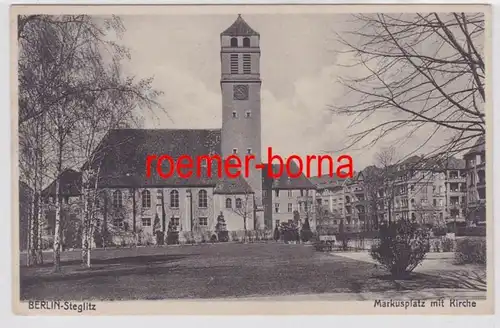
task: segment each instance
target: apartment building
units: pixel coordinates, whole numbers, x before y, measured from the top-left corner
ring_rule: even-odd
[[[468,151],[464,156],[465,164],[466,178],[465,191],[466,189],[465,206],[465,212],[468,223],[472,225],[484,225],[486,221],[486,160],[485,141],[484,136],[483,138],[479,138],[473,148]]]

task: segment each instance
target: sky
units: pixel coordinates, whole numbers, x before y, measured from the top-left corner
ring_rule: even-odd
[[[375,147],[335,152],[346,144],[346,134],[353,131],[349,118],[335,115],[329,106],[341,103],[346,96],[346,91],[338,81],[339,77],[363,74],[355,69],[343,67],[354,61],[349,55],[338,53],[343,50],[338,42],[336,33],[343,35],[344,31],[352,29],[351,17],[344,14],[260,14],[246,15],[243,11],[242,16],[253,29],[261,34],[261,77],[262,81],[261,100],[263,157],[267,152],[267,147],[273,147],[273,152],[285,157],[295,154],[301,156],[322,154],[328,152],[335,159],[343,153],[352,156],[355,170],[359,170],[374,163],[374,155],[380,148],[389,146],[398,139],[398,134],[379,143]],[[126,72],[139,78],[154,76],[154,87],[164,92],[159,101],[168,113],[145,114],[143,128],[220,128],[222,109],[220,87],[220,33],[233,23],[238,13],[232,15],[178,15],[122,16],[126,31],[119,42],[130,49],[132,59],[123,66]],[[406,142],[404,149],[413,149],[423,141],[428,131],[423,129]],[[394,113],[380,113],[364,121],[365,127],[388,120]],[[316,174],[317,170],[314,166],[311,173]]]

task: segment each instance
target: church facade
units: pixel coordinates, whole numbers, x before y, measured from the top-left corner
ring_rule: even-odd
[[[222,129],[118,129],[109,131],[95,151],[98,155],[85,167],[98,168],[97,226],[106,225],[125,244],[127,239],[139,232],[152,235],[156,230],[166,231],[170,225],[176,226],[182,241],[184,232],[190,232],[196,229],[209,233],[215,230],[218,217],[223,214],[228,231],[259,230],[272,231],[278,223],[293,219],[298,212],[303,220],[307,215],[313,230],[315,226],[313,199],[315,186],[304,176],[290,179],[283,169],[283,176],[275,179],[267,177],[267,164],[260,170],[254,167],[256,163],[262,163],[261,119],[260,35],[247,24],[240,14],[234,23],[221,34],[221,69]],[[213,166],[213,174],[194,175],[187,179],[174,175],[166,179],[154,174],[146,177],[145,162],[147,156],[153,154],[167,154],[175,159],[182,155],[193,157],[217,154],[224,158],[234,154],[243,157],[247,155],[255,156],[247,178],[241,176],[235,179],[217,175]],[[81,173],[69,170],[61,176],[60,193],[64,197],[63,206],[70,206],[71,202],[66,199],[80,199]],[[50,198],[55,196],[55,182],[45,192]]]

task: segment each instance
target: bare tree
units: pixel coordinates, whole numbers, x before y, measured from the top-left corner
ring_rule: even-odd
[[[119,36],[124,32],[124,27],[118,17],[100,20],[86,15],[53,16],[39,15],[18,17],[19,65],[19,126],[24,125],[45,115],[45,130],[50,139],[44,146],[46,154],[51,153],[54,160],[47,167],[46,175],[51,175],[56,181],[56,214],[54,234],[54,270],[59,271],[61,244],[60,237],[61,203],[59,178],[65,167],[81,165],[82,157],[87,159],[104,133],[116,123],[117,119],[106,119],[112,116],[116,117],[116,109],[130,113],[137,107],[147,108],[160,107],[155,100],[161,93],[151,88],[152,79],[135,81],[132,77],[124,76],[121,69],[121,60],[129,58],[128,50],[107,38],[108,32],[112,31]],[[88,210],[84,210],[85,234],[84,240],[88,240]],[[87,178],[83,186],[88,188]],[[86,205],[89,198],[84,196]]]
[[[339,40],[345,49],[341,53],[351,54],[354,59],[349,71],[364,72],[354,77],[343,76],[340,80],[350,95],[344,98],[354,102],[332,107],[335,112],[354,117],[352,125],[362,125],[362,129],[351,134],[345,149],[355,146],[372,146],[385,137],[398,132],[404,132],[403,142],[420,130],[429,128],[430,132],[424,141],[408,157],[429,144],[434,145],[441,142],[427,157],[447,158],[471,148],[475,140],[485,134],[485,115],[484,111],[485,93],[485,66],[483,49],[485,23],[483,13],[419,13],[413,14],[389,14],[355,15],[353,29],[339,36]],[[367,120],[370,116],[384,113],[391,112],[391,119],[366,128]],[[449,137],[440,140],[432,139],[441,133]]]
[[[232,211],[243,219],[244,235],[244,242],[248,241],[247,240],[247,220],[253,216],[251,216],[254,211],[254,194],[248,192],[237,196],[235,200],[235,204],[232,208]]]

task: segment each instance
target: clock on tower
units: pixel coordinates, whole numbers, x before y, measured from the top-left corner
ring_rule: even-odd
[[[249,88],[248,90],[248,85],[234,85],[233,88],[233,99],[236,100],[248,100],[248,94]]]

